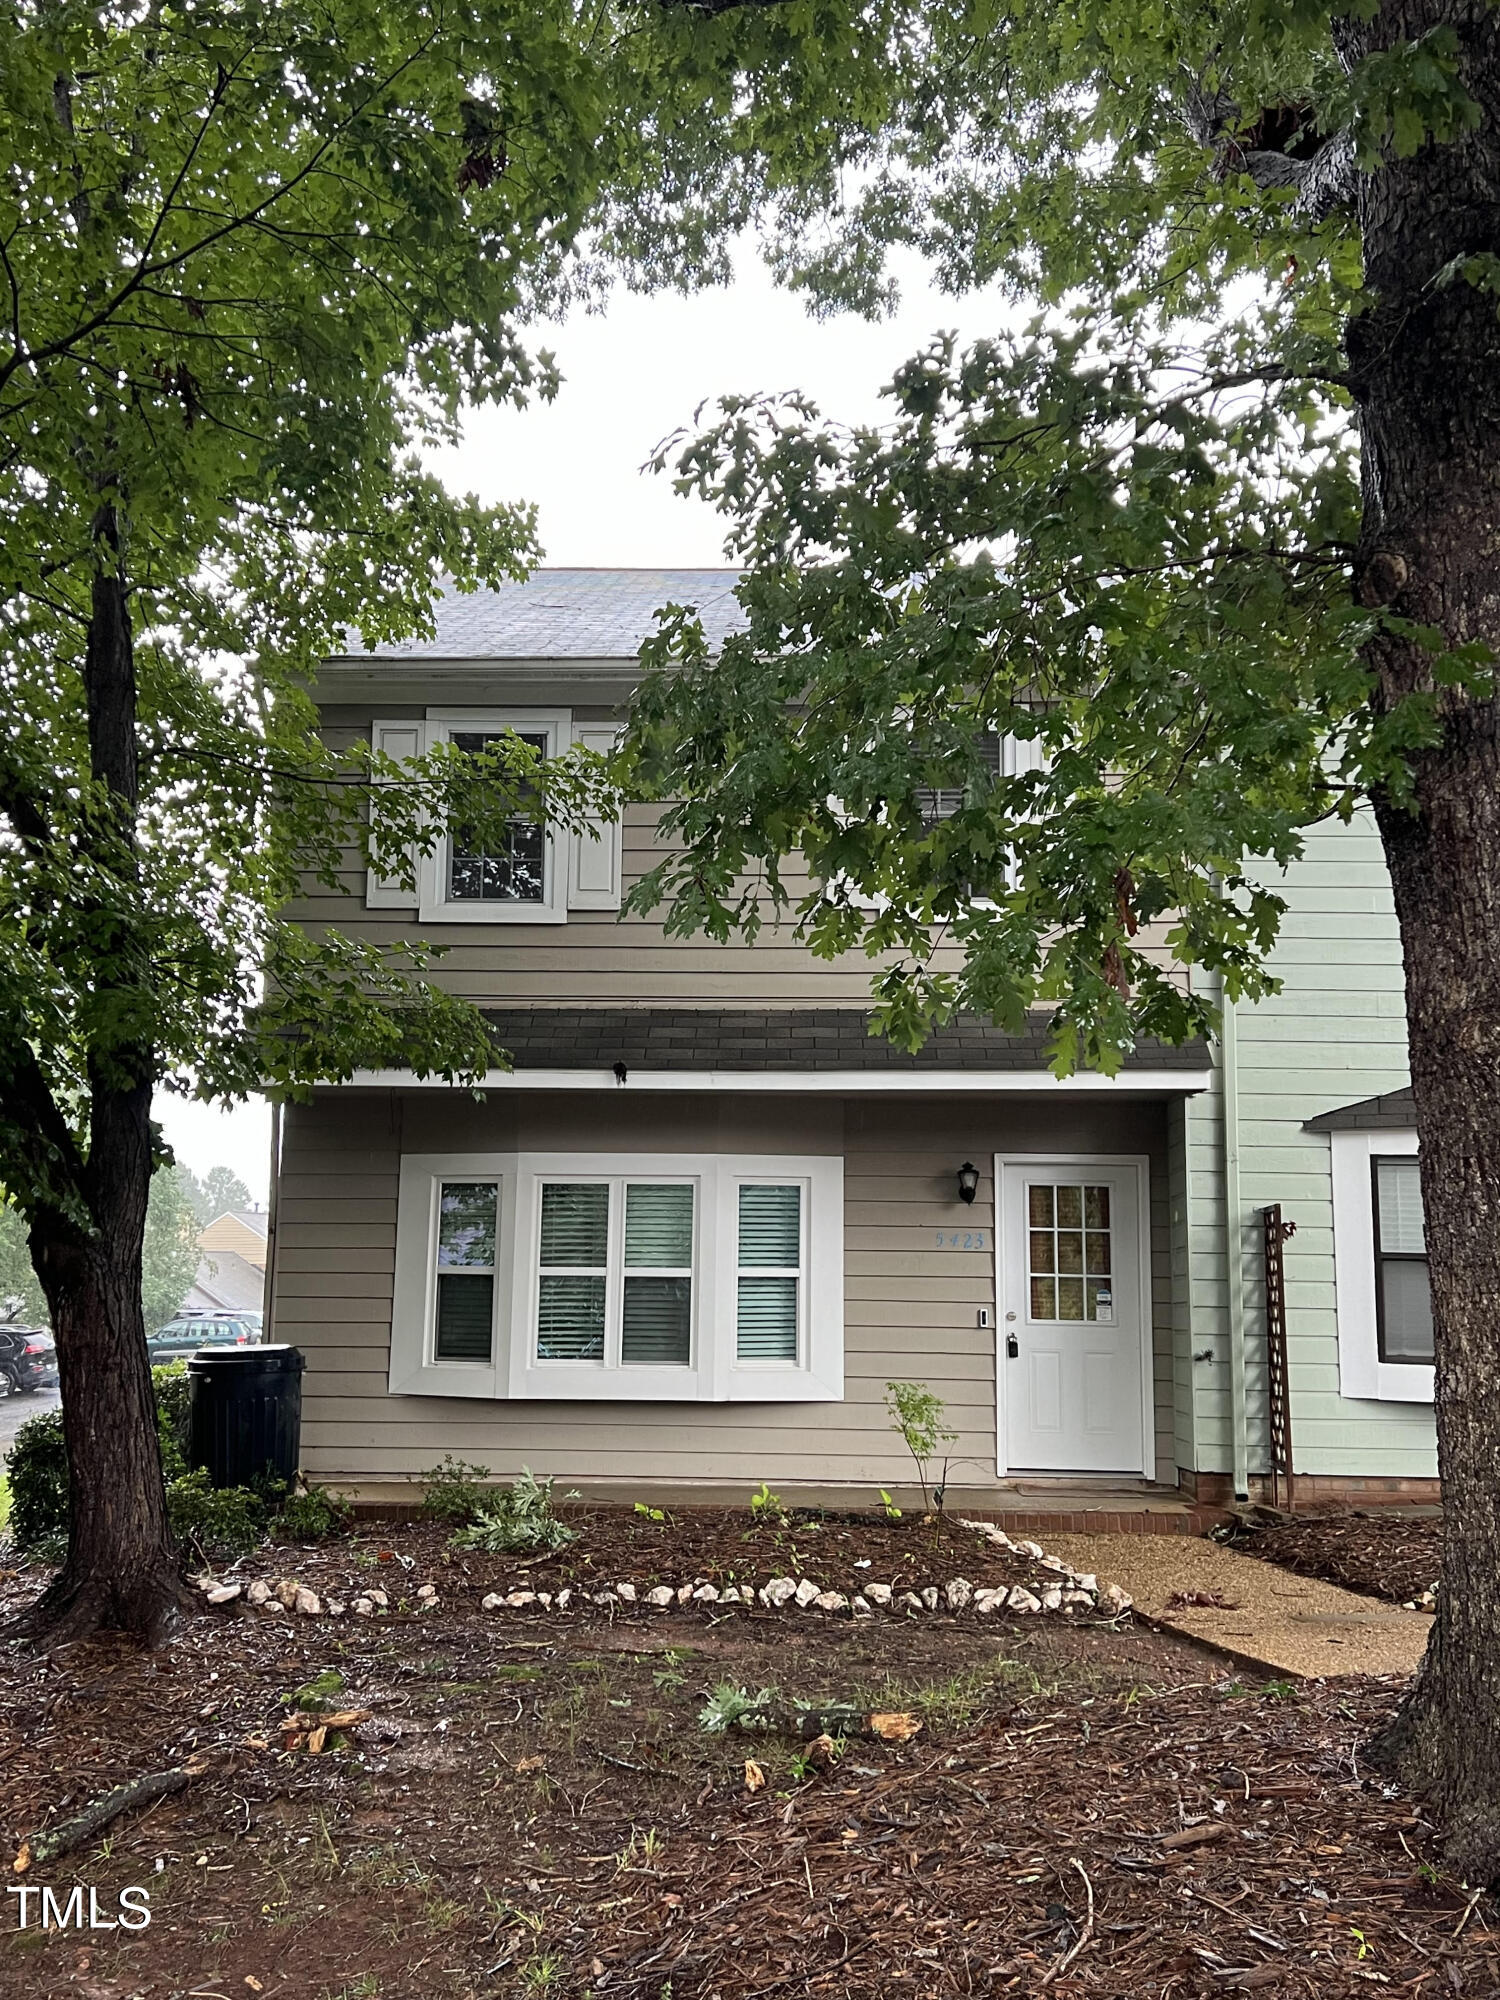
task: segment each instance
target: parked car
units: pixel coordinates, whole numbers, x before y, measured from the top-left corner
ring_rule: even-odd
[[[255,1344],[262,1338],[261,1313],[248,1311],[240,1313],[216,1313],[184,1314],[168,1322],[148,1337],[148,1351],[153,1364],[186,1357],[206,1346]]]
[[[52,1336],[43,1330],[3,1322],[0,1326],[0,1379],[7,1394],[30,1393],[42,1388],[56,1386],[58,1379],[56,1351]]]

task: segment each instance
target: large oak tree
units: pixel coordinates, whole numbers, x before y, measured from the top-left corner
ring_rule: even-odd
[[[890,425],[844,434],[796,399],[732,402],[709,431],[668,452],[682,483],[719,499],[747,565],[749,628],[712,663],[690,616],[667,621],[632,729],[639,784],[678,801],[666,815],[683,844],[636,893],[681,928],[754,929],[761,905],[740,886],[800,847],[818,879],[798,915],[814,947],[893,953],[877,984],[885,1028],[910,1041],[957,1004],[1015,1023],[1032,1004],[1055,1007],[1057,1061],[1113,1064],[1136,1033],[1179,1036],[1215,1025],[1212,992],[1183,992],[1142,947],[1149,919],[1229,997],[1261,993],[1281,904],[1245,867],[1246,855],[1290,858],[1315,820],[1371,803],[1385,843],[1403,942],[1436,1331],[1437,1431],[1448,1522],[1443,1589],[1425,1665],[1380,1753],[1446,1814],[1450,1858],[1476,1883],[1500,1877],[1500,713],[1500,13],[1477,0],[1072,0],[1052,7],[985,5],[933,23],[932,58],[869,159],[854,202],[804,272],[854,300],[878,296],[882,242],[922,244],[957,285],[995,276],[1048,309],[1030,332],[961,351],[940,340],[893,383]],[[1041,746],[997,778],[977,745],[992,730]],[[934,825],[924,792],[965,787],[962,809]],[[959,969],[931,952],[935,936],[959,946]]]
[[[440,572],[464,588],[516,574],[534,551],[529,514],[453,498],[419,468],[423,444],[453,437],[463,404],[550,391],[551,371],[516,335],[516,320],[624,275],[646,285],[712,277],[736,226],[811,198],[837,177],[855,60],[875,79],[889,30],[880,4],[729,8],[615,0],[148,0],[138,5],[39,0],[0,17],[0,1191],[22,1216],[57,1340],[73,1503],[68,1560],[31,1622],[54,1638],[108,1622],[156,1633],[184,1599],[166,1522],[142,1322],[142,1237],[160,1144],[149,1106],[162,1085],[233,1098],[269,1080],[291,1089],[384,1055],[462,1078],[496,1059],[476,1014],[356,941],[297,933],[278,914],[306,874],[334,881],[351,845],[390,874],[451,808],[478,825],[527,799],[566,820],[602,782],[587,760],[549,775],[518,745],[478,768],[450,756],[410,769],[321,753],[305,689],[318,660],[350,629],[372,643],[426,629]]]

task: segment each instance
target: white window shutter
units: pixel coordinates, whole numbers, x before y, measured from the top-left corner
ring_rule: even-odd
[[[371,723],[370,739],[373,749],[395,760],[405,761],[421,757],[425,751],[425,724],[419,720],[376,720]],[[378,875],[373,869],[367,871],[366,903],[369,908],[404,909],[415,910],[420,906],[414,867],[413,886],[408,888],[395,879]]]
[[[574,831],[570,843],[568,907],[572,910],[619,910],[621,902],[621,826],[618,819],[592,821],[599,837],[592,839],[587,831]],[[616,725],[607,723],[575,723],[573,732],[575,743],[606,754],[616,747],[619,732]]]

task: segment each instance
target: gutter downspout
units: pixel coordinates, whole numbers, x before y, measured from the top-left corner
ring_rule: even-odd
[[[1248,1501],[1248,1468],[1245,1307],[1243,1261],[1243,1228],[1240,1181],[1237,1019],[1233,1002],[1226,995],[1222,1002],[1220,1043],[1222,1060],[1226,1284],[1229,1340],[1233,1495],[1237,1501]]]
[[[271,1106],[270,1165],[267,1234],[267,1257],[263,1296],[263,1341],[274,1341],[274,1306],[279,1198],[282,1104],[273,1098]]]

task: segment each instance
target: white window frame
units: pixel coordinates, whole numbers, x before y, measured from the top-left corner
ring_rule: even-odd
[[[390,1392],[494,1398],[504,1377],[510,1300],[514,1287],[513,1264],[515,1187],[515,1155],[485,1153],[460,1155],[403,1154],[399,1168],[396,1261],[388,1384]],[[499,1188],[494,1294],[495,1310],[490,1361],[439,1360],[435,1353],[439,1195],[443,1182],[492,1180]]]
[[[550,822],[544,829],[544,896],[540,902],[452,900],[447,894],[452,840],[446,828],[431,853],[423,856],[419,874],[419,920],[425,923],[558,924],[567,922],[570,855],[566,834]],[[543,737],[545,757],[560,756],[571,744],[571,711],[558,709],[452,708],[428,708],[425,740],[428,748],[466,733],[536,735]]]
[[[712,1266],[704,1257],[705,1228],[701,1160],[674,1170],[664,1167],[660,1155],[621,1156],[645,1163],[607,1171],[600,1165],[578,1166],[578,1155],[550,1156],[560,1164],[536,1164],[549,1156],[530,1156],[518,1174],[519,1208],[516,1238],[519,1282],[515,1326],[523,1337],[512,1342],[511,1394],[518,1396],[583,1395],[596,1399],[622,1394],[651,1399],[698,1398],[703,1330],[712,1326]],[[691,1185],[695,1191],[689,1360],[686,1364],[656,1362],[626,1365],[621,1359],[624,1281],[631,1269],[624,1264],[625,1191],[629,1184]],[[571,1183],[609,1186],[605,1289],[604,1356],[599,1360],[544,1360],[536,1354],[540,1304],[540,1237],[543,1186]],[[709,1286],[709,1305],[705,1312],[705,1279]]]
[[[1341,1394],[1346,1399],[1432,1404],[1434,1397],[1434,1370],[1432,1364],[1384,1362],[1379,1356],[1377,1329],[1377,1291],[1372,1162],[1376,1157],[1412,1157],[1419,1151],[1415,1130],[1335,1130],[1330,1133],[1336,1302]]]
[[[683,1402],[837,1402],[844,1398],[843,1159],[839,1156],[539,1152],[516,1154],[404,1154],[399,1175],[395,1279],[389,1373],[390,1393],[516,1400]],[[539,1255],[542,1183],[549,1180],[611,1181],[611,1276],[623,1255],[623,1187],[628,1181],[691,1182],[696,1188],[691,1363],[622,1364],[609,1358],[609,1339],[621,1309],[606,1285],[606,1358],[603,1362],[541,1361],[534,1352],[540,1289]],[[739,1187],[745,1184],[799,1184],[804,1190],[798,1350],[795,1362],[739,1361],[737,1343]],[[438,1190],[441,1182],[496,1178],[501,1186],[495,1334],[490,1362],[438,1362],[434,1353]]]

